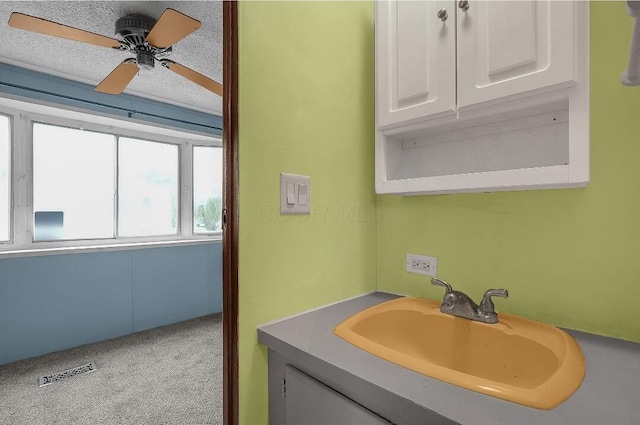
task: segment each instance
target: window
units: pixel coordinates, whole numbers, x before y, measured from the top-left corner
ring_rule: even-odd
[[[119,201],[118,205],[119,229],[119,236],[174,235],[178,233],[178,206],[179,202],[178,189],[178,147],[174,145],[152,142],[128,138],[120,138],[118,152],[119,163],[118,170],[118,185]]]
[[[178,228],[178,146],[123,137],[117,138],[113,135],[42,124],[33,124],[33,167],[34,241],[114,238],[117,220],[118,236],[176,235]],[[118,216],[114,214],[115,206],[116,164],[115,160],[116,142],[118,153],[117,173],[118,181]]]
[[[194,225],[193,232],[197,234],[202,233],[221,232],[222,192],[222,149],[218,147],[208,147],[196,146],[193,150],[193,221]]]
[[[101,249],[107,246],[189,243],[217,240],[221,237],[222,177],[222,155],[221,140],[208,135],[103,117],[72,111],[64,111],[41,105],[24,109],[1,105],[0,110],[0,254],[19,255],[19,251],[45,252],[50,250]]]
[[[10,119],[5,116],[0,116],[0,241],[8,241],[10,238],[10,224],[11,204],[10,181],[11,183],[10,164],[11,153],[10,148],[11,135],[10,124]]]
[[[41,241],[67,239],[97,239],[114,237],[115,149],[115,137],[111,135],[36,123],[33,127],[33,182],[34,240]]]

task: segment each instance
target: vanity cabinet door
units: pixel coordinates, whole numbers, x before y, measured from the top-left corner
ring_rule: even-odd
[[[378,129],[388,128],[428,116],[435,116],[454,113],[455,109],[456,72],[455,67],[455,29],[456,19],[454,1],[382,1],[376,3],[376,79],[377,125]]]
[[[546,89],[553,89],[575,85],[576,75],[575,59],[576,45],[576,5],[571,1],[539,0],[520,0],[516,1],[471,1],[466,11],[458,8],[456,14],[458,31],[457,52],[458,84],[457,103],[460,108],[496,99],[503,99]]]
[[[291,366],[286,366],[286,406],[285,411],[286,425],[326,425],[330,424],[343,425],[390,425],[392,424],[368,410]]]

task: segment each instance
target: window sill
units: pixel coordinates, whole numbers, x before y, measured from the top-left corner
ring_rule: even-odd
[[[34,248],[33,246],[18,248],[13,248],[10,244],[3,248],[0,244],[0,259],[22,257],[73,254],[127,250],[151,248],[172,247],[203,244],[221,243],[222,239],[221,235],[204,238],[180,239],[156,241],[136,242],[128,242],[122,241],[88,245],[52,246]]]

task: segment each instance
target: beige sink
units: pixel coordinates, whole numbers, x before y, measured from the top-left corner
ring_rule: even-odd
[[[400,298],[371,307],[348,318],[334,329],[334,333],[355,346],[391,362],[439,380],[481,393],[539,409],[552,409],[567,399],[578,389],[585,375],[585,364],[581,349],[569,334],[553,326],[507,314],[499,313],[499,324],[485,324],[441,313],[439,309],[441,302],[416,298]]]

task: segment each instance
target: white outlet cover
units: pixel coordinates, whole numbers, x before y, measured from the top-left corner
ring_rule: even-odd
[[[407,252],[406,259],[406,271],[412,273],[420,274],[433,277],[437,276],[437,257],[426,256],[408,253]],[[428,270],[425,270],[419,267],[412,267],[412,262],[416,261],[422,264],[428,264]]]
[[[280,173],[280,214],[310,214],[311,196],[311,181],[309,176],[284,173]]]

